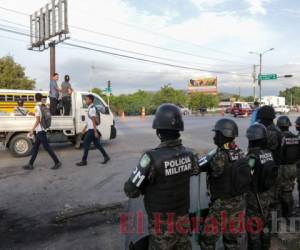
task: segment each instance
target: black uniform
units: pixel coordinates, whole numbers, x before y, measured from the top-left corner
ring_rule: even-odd
[[[129,198],[135,198],[144,194],[144,205],[148,216],[149,228],[148,247],[139,248],[139,242],[131,245],[132,249],[143,249],[157,250],[161,249],[170,250],[191,250],[191,244],[188,235],[190,227],[188,211],[190,203],[190,176],[195,173],[198,173],[198,160],[197,156],[192,150],[185,148],[182,144],[179,131],[183,131],[184,129],[181,112],[178,107],[172,104],[163,104],[157,109],[153,123],[153,127],[156,131],[161,143],[157,148],[146,151],[142,156],[139,163],[124,186],[124,191]],[[180,222],[182,231],[173,226]],[[171,222],[174,225],[170,225],[170,220],[168,216],[172,216]],[[157,226],[159,226],[160,232],[157,231]]]
[[[272,155],[271,151],[267,149],[255,148],[251,148],[248,153],[249,166],[251,167],[252,171],[252,180],[251,191],[247,194],[246,199],[247,208],[246,210],[246,214],[248,221],[252,221],[252,227],[254,230],[258,230],[258,226],[255,220],[251,220],[251,218],[260,218],[260,220],[264,225],[262,229],[259,233],[254,233],[248,232],[248,250],[255,250],[270,249],[271,238],[270,231],[271,227],[270,223],[271,217],[271,207],[273,200],[273,195],[278,173],[278,166],[275,162]]]
[[[220,119],[216,124],[214,129],[215,133],[214,142],[218,147],[217,149],[200,159],[199,162],[200,171],[207,172],[209,189],[211,201],[207,218],[209,218],[204,224],[203,230],[201,232],[199,241],[201,249],[208,250],[212,250],[216,249],[216,243],[222,234],[223,238],[223,244],[225,249],[239,249],[239,239],[242,233],[235,230],[229,230],[230,226],[230,221],[235,218],[244,219],[245,203],[245,187],[249,186],[251,179],[249,168],[248,166],[243,167],[241,164],[244,157],[242,150],[238,148],[233,139],[238,136],[238,128],[235,122],[229,119]],[[209,227],[214,223],[219,229],[226,226],[225,230],[210,230]],[[221,214],[226,214],[228,219],[224,221]]]
[[[197,170],[197,157],[193,152],[182,145],[181,140],[163,142],[155,149],[147,151],[143,155],[138,165],[133,172],[129,180],[125,183],[124,190],[127,196],[131,198],[135,198],[142,194],[144,195],[144,204],[149,220],[150,232],[149,245],[158,245],[159,237],[164,235],[156,235],[154,228],[155,218],[155,214],[159,213],[161,219],[165,221],[168,213],[173,213],[177,217],[188,217],[188,213],[190,201],[189,199],[190,179],[191,174]],[[176,247],[187,244],[183,249],[188,249],[189,241],[187,235],[174,234],[173,240],[176,244]]]
[[[289,131],[283,131],[282,134],[282,144],[280,158],[281,156],[281,163],[279,171],[278,189],[282,215],[285,217],[291,217],[293,213],[294,200],[292,193],[293,192],[297,175],[296,162],[298,161],[300,154],[299,145],[300,145],[299,141],[299,137],[295,135]]]

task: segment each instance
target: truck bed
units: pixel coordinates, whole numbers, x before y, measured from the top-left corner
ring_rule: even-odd
[[[31,131],[35,121],[35,117],[31,116],[0,116],[0,133],[7,132]],[[75,130],[74,119],[72,116],[53,116],[52,119],[52,123],[50,129],[51,130]]]

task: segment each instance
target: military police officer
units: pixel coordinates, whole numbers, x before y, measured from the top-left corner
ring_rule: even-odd
[[[129,198],[135,198],[144,194],[144,204],[148,216],[149,228],[149,245],[148,249],[154,250],[163,249],[167,250],[176,249],[184,250],[191,249],[191,243],[188,236],[190,226],[188,213],[190,201],[189,199],[190,177],[198,168],[197,161],[197,155],[191,150],[183,146],[180,137],[180,131],[184,131],[184,125],[180,109],[176,106],[172,104],[163,104],[157,109],[152,127],[156,130],[157,135],[162,143],[156,148],[145,152],[142,156],[138,165],[124,185],[124,191]],[[175,228],[170,229],[170,215],[174,226],[181,222],[180,232]]]
[[[248,250],[265,250],[270,249],[271,237],[270,233],[271,229],[269,222],[270,221],[271,211],[270,206],[273,201],[270,197],[272,196],[271,192],[276,183],[278,172],[278,166],[273,159],[272,152],[267,147],[267,131],[264,125],[256,123],[248,128],[247,133],[247,137],[249,141],[248,152],[247,156],[249,165],[252,171],[252,179],[251,188],[246,197],[246,203],[247,207],[246,211],[247,221],[251,223],[251,230],[248,231]],[[259,218],[261,225],[255,220],[252,218]]]
[[[272,151],[273,157],[277,164],[280,164],[280,153],[281,139],[281,135],[280,130],[276,127],[274,123],[274,119],[276,118],[276,114],[274,108],[271,106],[266,105],[261,107],[258,109],[256,119],[257,122],[262,124],[266,127],[267,131],[267,135],[268,141],[267,140],[268,145],[268,149]]]
[[[216,243],[221,235],[223,235],[223,243],[226,249],[239,249],[239,242],[240,232],[233,232],[231,231],[228,223],[245,211],[245,196],[242,189],[238,190],[234,190],[233,185],[235,180],[239,180],[243,179],[242,176],[235,176],[233,172],[236,162],[244,156],[242,150],[235,144],[234,140],[238,135],[238,129],[237,125],[233,120],[224,118],[217,121],[213,130],[215,133],[214,142],[217,147],[218,148],[199,160],[200,171],[208,172],[208,183],[211,201],[209,208],[208,218],[212,219],[206,221],[200,235],[199,243],[202,250],[214,250],[216,246]],[[208,230],[208,223],[212,222],[213,219],[218,225],[218,231],[211,232]],[[228,219],[225,222],[226,229],[221,229],[222,212],[225,213]]]
[[[298,194],[299,198],[298,203],[299,208],[300,206],[300,161],[298,161],[297,166],[297,178]],[[295,126],[297,131],[298,131],[298,137],[300,140],[300,117],[298,117],[295,122]]]
[[[288,130],[291,125],[292,125],[288,116],[280,116],[277,120],[277,125],[280,129],[282,133],[282,140],[281,149],[280,153],[281,163],[279,171],[279,180],[278,184],[279,196],[281,207],[282,216],[288,218],[292,216],[293,212],[293,207],[294,203],[292,194],[294,187],[296,176],[297,176],[296,163],[299,159],[300,151],[299,144],[299,137]]]

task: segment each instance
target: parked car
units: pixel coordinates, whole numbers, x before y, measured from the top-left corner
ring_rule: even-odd
[[[235,102],[232,108],[231,113],[234,117],[241,116],[247,116],[251,115],[253,110],[252,109],[248,103],[246,102]]]
[[[274,108],[276,113],[281,114],[287,114],[291,111],[288,105],[281,105],[283,106],[279,106]]]

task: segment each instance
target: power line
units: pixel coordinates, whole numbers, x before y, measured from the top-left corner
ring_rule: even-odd
[[[21,15],[28,16],[29,16],[27,13],[19,11],[12,9],[11,9],[4,7],[0,6],[0,9],[10,12]]]
[[[82,40],[74,38],[72,38],[72,41],[88,44],[94,46],[111,49],[133,54],[149,57],[157,59],[164,60],[173,61],[181,63],[187,63],[191,65],[195,65],[198,66],[202,64],[202,65],[206,65],[213,66],[212,64],[198,63],[193,62],[189,61],[178,60],[164,57],[160,57],[147,54],[134,51],[130,50],[121,49],[110,46],[105,45],[92,42]],[[240,69],[235,70],[236,71]]]
[[[194,46],[204,49],[209,50],[213,52],[228,55],[234,57],[243,58],[244,60],[244,57],[236,55],[226,52],[215,49],[200,45],[201,44],[191,43],[193,42],[178,39],[164,34],[150,30],[139,26],[127,23],[112,19],[106,19],[109,20],[112,22],[126,26],[135,28],[136,29],[153,34],[157,36],[161,36],[167,38],[167,39],[182,43],[187,43]]]
[[[29,27],[26,25],[14,22],[11,21],[6,19],[0,18],[0,21],[5,22],[11,24],[12,24],[23,27],[29,30]]]
[[[7,32],[12,33],[19,35],[30,37],[30,35],[26,33],[21,32],[9,29],[1,27],[0,26],[0,30]]]
[[[28,41],[20,39],[7,36],[5,36],[1,35],[0,38],[9,39],[10,40],[22,42],[26,43]]]
[[[213,73],[223,74],[227,74],[243,76],[250,76],[246,74],[236,74],[238,73],[233,74],[232,72],[220,71],[210,70],[193,67],[190,67],[172,64],[170,63],[160,62],[152,60],[126,55],[98,49],[93,48],[76,44],[67,42],[64,42],[65,45],[73,47],[87,50],[101,53],[110,55],[115,56],[131,59],[135,60],[140,61],[157,64],[171,67],[184,69],[198,71]],[[0,27],[0,30],[12,33],[19,35],[30,37],[30,35],[26,33],[21,32],[5,28]]]
[[[213,73],[224,74],[232,74],[231,72],[221,71],[217,71],[202,69],[193,67],[189,67],[178,65],[173,64],[169,63],[159,62],[147,59],[135,57],[127,55],[117,53],[101,50],[80,45],[71,43],[69,42],[64,42],[64,44],[70,46],[78,48],[87,50],[101,53],[116,56],[131,59],[146,62],[151,63],[158,64],[171,67],[184,69],[198,71]],[[248,76],[250,75],[242,74],[233,74],[236,75],[244,76]]]
[[[72,28],[83,31],[98,35],[108,37],[115,39],[137,44],[158,49],[175,53],[180,54],[196,57],[203,59],[213,60],[225,62],[228,62],[236,64],[244,65],[248,65],[247,63],[243,63],[241,62],[223,59],[212,57],[204,56],[200,56],[202,55],[187,52],[179,50],[172,49],[155,45],[142,42],[136,41],[129,39],[105,33],[91,30],[81,27],[70,25]]]
[[[202,56],[198,54],[189,53],[184,51],[172,49],[164,47],[158,46],[152,44],[136,41],[121,37],[104,33],[87,29],[82,27],[74,26],[69,25],[72,27],[72,28],[91,33],[115,39],[122,40],[128,42],[137,44],[154,48],[171,52],[176,53],[197,57],[204,59],[220,61],[226,62],[230,62],[232,63],[246,65],[246,63],[218,58],[214,57]],[[23,12],[18,11],[0,6],[0,10],[1,9],[18,14],[28,16],[28,14]],[[180,41],[183,42],[187,42],[185,41]]]

